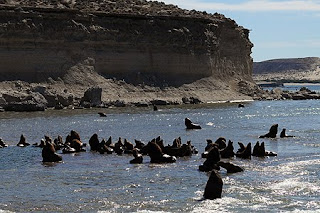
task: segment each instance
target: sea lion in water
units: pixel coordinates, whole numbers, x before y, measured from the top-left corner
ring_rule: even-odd
[[[107,114],[102,112],[98,112],[98,113],[100,116],[101,117],[107,117]]]
[[[212,170],[212,171],[206,185],[204,192],[204,197],[205,199],[209,199],[213,200],[214,199],[221,198],[223,183],[222,179],[220,175],[216,170]]]
[[[220,160],[221,158],[218,147],[217,146],[213,146],[209,151],[207,157],[207,158],[203,164],[199,166],[199,171],[208,172],[214,169],[219,170],[219,166],[217,166],[217,164]]]
[[[236,156],[242,158],[247,159],[251,159],[251,143],[247,143],[249,144],[245,147],[241,142],[238,142],[238,143],[240,147],[236,154]]]
[[[280,134],[280,138],[293,137],[295,136],[287,135],[286,134],[286,130],[287,129],[283,128]]]
[[[96,134],[93,134],[89,140],[89,143],[91,151],[99,151],[100,147],[100,143],[98,137],[99,136],[95,133]]]
[[[221,158],[229,158],[234,157],[235,153],[234,152],[233,142],[230,140],[229,139],[227,147],[221,150],[219,150],[220,152]]]
[[[0,148],[8,147],[8,145],[4,143],[3,139],[1,137],[0,140]]]
[[[134,159],[133,159],[129,162],[132,164],[141,164],[143,162],[143,158],[141,154],[139,154],[137,149],[133,149],[132,154],[133,152]]]
[[[201,129],[201,126],[198,124],[196,124],[192,123],[192,122],[189,118],[185,118],[184,120],[184,124],[185,124],[187,129]]]
[[[20,140],[18,144],[17,145],[17,146],[22,147],[29,146],[30,144],[26,142],[26,139],[24,135],[23,134],[20,136]]]
[[[60,155],[56,154],[56,151],[53,144],[50,142],[46,142],[46,143],[42,150],[42,154],[43,162],[57,162],[62,161],[62,157]]]
[[[229,162],[227,162],[219,161],[217,164],[217,165],[226,169],[227,171],[227,173],[235,173],[244,171],[243,168],[240,167]]]
[[[276,137],[278,130],[278,124],[273,124],[270,128],[269,132],[266,134],[259,137],[260,138],[276,138]]]

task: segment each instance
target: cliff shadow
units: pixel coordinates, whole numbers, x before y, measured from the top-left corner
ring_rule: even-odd
[[[201,75],[203,76],[197,75],[178,75],[166,74],[146,73],[141,73],[137,72],[139,73],[119,74],[101,74],[103,77],[116,80],[122,80],[126,82],[135,86],[141,85],[145,85],[163,88],[169,86],[178,88],[179,87],[185,84],[189,84],[201,79],[210,76]]]

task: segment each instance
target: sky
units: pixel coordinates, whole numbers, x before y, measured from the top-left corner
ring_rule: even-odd
[[[169,4],[177,5],[181,8],[186,9],[194,9],[200,11],[205,11],[211,13],[217,12],[223,14],[227,17],[235,20],[240,25],[250,30],[250,40],[254,45],[251,56],[255,62],[258,62],[272,59],[285,58],[320,57],[320,0],[266,0],[159,0]]]

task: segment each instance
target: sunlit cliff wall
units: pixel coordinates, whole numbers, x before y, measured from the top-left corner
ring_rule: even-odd
[[[42,81],[49,77],[56,78],[62,75],[69,68],[81,60],[90,57],[95,59],[95,68],[97,72],[109,77],[126,78],[137,82],[144,78],[157,78],[167,82],[184,81],[191,81],[201,78],[211,76],[218,79],[239,78],[251,81],[252,69],[252,58],[250,57],[252,45],[248,37],[249,31],[238,25],[232,20],[218,14],[192,14],[174,7],[178,14],[156,13],[113,13],[91,9],[84,10],[73,5],[73,8],[62,8],[38,6],[14,5],[0,5],[0,80],[11,80]]]

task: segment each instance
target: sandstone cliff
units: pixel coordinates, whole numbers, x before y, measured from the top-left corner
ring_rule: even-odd
[[[249,31],[238,25],[234,21],[219,14],[209,14],[202,12],[183,10],[173,5],[166,5],[162,3],[140,0],[106,1],[102,0],[98,1],[54,0],[50,1],[38,0],[0,0],[0,81],[22,80],[24,86],[30,89],[46,83],[46,87],[57,93],[69,91],[77,97],[89,87],[94,86],[99,86],[103,88],[103,100],[113,101],[122,99],[127,101],[142,100],[150,101],[155,98],[178,100],[185,96],[195,96],[205,101],[237,99],[247,99],[247,95],[242,95],[240,90],[253,85],[252,74],[252,60],[250,56],[252,45],[248,37]],[[3,86],[2,94],[10,83],[6,82],[7,86]],[[11,89],[15,89],[16,83]]]

